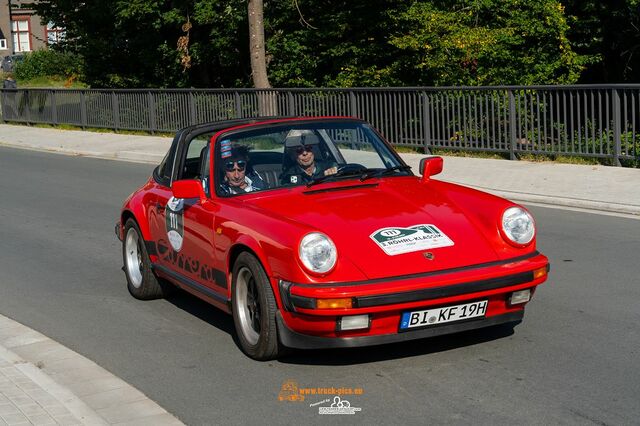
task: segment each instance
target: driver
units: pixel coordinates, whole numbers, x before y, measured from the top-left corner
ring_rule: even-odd
[[[222,193],[227,195],[244,193],[267,188],[267,185],[257,172],[248,169],[249,161],[249,148],[242,145],[236,145],[231,148],[231,150],[227,156],[223,153],[222,161],[224,173],[223,181],[220,186]]]
[[[301,133],[288,136],[285,142],[285,147],[289,156],[295,160],[295,164],[284,171],[280,177],[282,185],[292,184],[307,183],[319,177],[335,174],[337,170],[336,164],[322,161],[315,161],[314,147],[319,145],[319,141],[317,136],[310,132],[299,132]]]

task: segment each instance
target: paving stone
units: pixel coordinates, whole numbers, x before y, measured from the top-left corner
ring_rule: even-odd
[[[114,426],[176,426],[184,424],[171,415],[167,413],[162,414],[140,418],[136,419],[132,421],[119,423],[115,423]]]
[[[2,416],[10,414],[19,414],[20,412],[18,408],[14,405],[11,403],[7,403],[9,404],[4,404],[0,405],[0,416]]]
[[[72,415],[67,415],[69,416],[64,416],[56,417],[54,418],[57,424],[61,425],[62,426],[71,426],[82,425],[82,422]]]
[[[131,387],[128,387],[120,389],[116,389],[85,396],[83,398],[84,402],[86,403],[95,410],[116,406],[120,406],[128,403],[146,399],[146,396],[141,392]]]
[[[10,337],[6,339],[1,342],[2,346],[10,349],[15,347],[22,346],[29,344],[34,343],[48,339],[47,337],[39,333],[35,332],[28,331],[28,332]]]
[[[29,421],[34,425],[42,426],[49,425],[55,425],[56,423],[54,419],[50,416],[46,414],[41,414],[43,415],[27,416]]]
[[[0,368],[0,373],[9,378],[20,376],[22,374],[13,366],[8,366],[10,367],[6,367]]]
[[[76,354],[75,356],[71,356],[59,359],[49,361],[45,364],[45,368],[48,373],[57,373],[66,371],[70,370],[74,370],[86,368],[102,368],[93,362],[81,356]]]
[[[46,412],[47,412],[51,415],[57,418],[58,417],[72,415],[62,404],[58,403],[58,405],[49,407],[45,407]]]
[[[26,395],[35,400],[39,400],[48,396],[50,396],[50,394],[38,386],[34,384],[35,388],[34,389],[22,390],[24,391]]]
[[[119,406],[96,410],[98,414],[104,418],[108,423],[114,423],[132,421],[159,414],[167,413],[166,411],[150,400],[143,400]]]
[[[24,415],[29,416],[42,415],[46,414],[45,410],[39,405],[31,400],[32,402],[33,403],[29,404],[18,406],[19,409]]]
[[[9,384],[11,385],[0,386],[0,391],[4,396],[8,398],[15,397],[24,396],[25,394],[23,391],[13,384]]]
[[[32,381],[30,379],[23,375],[18,376],[12,377],[11,376],[11,381],[15,384],[19,385],[23,384],[32,383]]]
[[[28,424],[29,422],[27,418],[27,417],[22,414],[18,413],[14,414],[9,414],[3,415],[1,416],[4,421],[10,425],[24,424]]]
[[[10,396],[9,398],[11,402],[17,406],[26,405],[32,402],[32,399],[27,396]]]
[[[47,362],[50,362],[76,356],[78,354],[50,339],[41,341],[18,347],[12,348],[12,351],[23,358],[37,365],[40,360],[46,368]]]
[[[128,386],[128,384],[121,379],[114,376],[105,378],[85,381],[68,384],[67,387],[77,395],[81,397],[113,389],[120,389]]]
[[[110,377],[113,375],[100,367],[90,367],[88,368],[84,368],[56,373],[52,372],[48,375],[55,381],[66,386],[73,383],[100,379]]]
[[[55,407],[62,406],[61,402],[49,394],[45,392],[47,396],[44,396],[36,398],[36,400],[40,405],[46,409],[50,408],[51,407]]]

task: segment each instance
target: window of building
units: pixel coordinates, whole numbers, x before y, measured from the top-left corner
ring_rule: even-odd
[[[46,30],[46,37],[48,45],[52,45],[57,43],[63,40],[65,36],[65,32],[64,29],[58,27],[54,24],[50,22],[47,26],[45,32]]]
[[[0,39],[0,50],[6,50],[7,48],[7,43],[6,39]]]
[[[12,21],[12,26],[13,46],[15,52],[24,52],[31,51],[31,47],[30,26],[29,21],[27,17],[23,19],[17,19]]]

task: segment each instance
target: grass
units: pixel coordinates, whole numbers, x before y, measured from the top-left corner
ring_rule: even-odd
[[[88,88],[88,85],[71,78],[58,77],[54,76],[55,77],[39,77],[28,80],[17,80],[18,88],[58,88],[79,89]]]
[[[61,88],[78,89],[89,88],[89,86],[83,82],[77,81],[74,77],[50,76],[45,77],[39,77],[27,80],[20,79],[16,79],[19,88]],[[0,81],[3,81],[8,76],[14,74],[0,71]]]
[[[519,154],[518,156],[520,160],[534,162],[544,162],[548,161],[565,164],[588,165],[610,165],[610,160],[605,158],[601,159],[595,158],[560,155],[524,154]]]

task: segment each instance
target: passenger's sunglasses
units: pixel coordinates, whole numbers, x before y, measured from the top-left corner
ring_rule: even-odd
[[[238,160],[240,161],[229,161],[225,163],[225,170],[228,172],[238,171],[241,172],[245,171],[247,162],[243,160]],[[237,168],[233,167],[237,164]]]
[[[306,152],[312,152],[313,150],[314,149],[310,146],[300,146],[296,148],[296,153],[297,155],[301,155]]]

